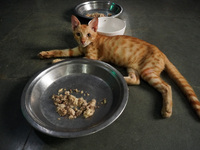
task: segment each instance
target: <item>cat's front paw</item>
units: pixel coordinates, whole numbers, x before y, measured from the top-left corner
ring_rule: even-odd
[[[167,118],[171,117],[172,114],[172,110],[166,110],[165,108],[163,109],[162,109],[161,113],[163,118]]]
[[[52,64],[60,62],[66,59],[54,59],[52,62]]]
[[[48,51],[43,51],[39,53],[38,56],[38,57],[42,59],[47,58],[51,58],[52,57]]]

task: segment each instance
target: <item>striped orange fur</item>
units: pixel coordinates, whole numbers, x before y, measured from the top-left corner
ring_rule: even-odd
[[[167,118],[172,115],[172,93],[171,86],[164,81],[160,76],[161,72],[165,70],[181,89],[186,96],[199,117],[200,117],[200,103],[194,91],[187,81],[180,73],[176,68],[160,50],[155,46],[151,44],[137,38],[132,37],[123,35],[124,36],[115,36],[107,37],[109,36],[99,35],[97,32],[98,19],[94,18],[88,25],[82,25],[78,19],[73,15],[71,19],[72,23],[72,28],[74,36],[79,45],[79,46],[72,49],[59,50],[43,51],[39,53],[39,58],[63,57],[78,56],[84,54],[86,58],[93,59],[101,60],[107,62],[113,63],[117,65],[122,66],[127,68],[128,76],[124,77],[128,85],[136,85],[140,84],[140,78],[146,81],[161,93],[163,98],[163,105],[161,113],[163,117]]]

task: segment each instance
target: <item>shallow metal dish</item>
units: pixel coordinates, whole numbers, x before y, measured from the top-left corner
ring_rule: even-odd
[[[121,7],[120,5],[113,2],[107,1],[109,2],[95,1],[87,1],[89,2],[85,2],[80,4],[75,7],[75,9],[74,9],[76,14],[81,17],[89,19],[92,19],[92,17],[88,17],[85,15],[90,14],[92,14],[97,12],[98,13],[103,13],[105,16],[116,17],[120,15],[123,11],[122,5]],[[111,16],[110,15],[111,13]]]
[[[24,89],[21,99],[21,106],[23,114],[27,120],[33,127],[42,132],[49,135],[57,137],[64,138],[78,137],[88,135],[94,133],[103,129],[115,121],[120,115],[123,111],[127,103],[128,99],[128,90],[127,85],[122,76],[117,70],[108,64],[103,62],[99,61],[84,59],[74,59],[72,60],[64,61],[56,64],[42,71],[36,75],[29,81]],[[90,100],[94,97],[97,101],[97,103],[101,102],[105,97],[107,99],[107,103],[97,108],[93,116],[86,119],[80,116],[75,119],[69,119],[59,116],[51,98],[53,94],[57,94],[57,92],[60,88],[73,89],[78,89],[89,92],[90,96],[83,97],[88,100]],[[59,121],[58,118],[62,118]]]

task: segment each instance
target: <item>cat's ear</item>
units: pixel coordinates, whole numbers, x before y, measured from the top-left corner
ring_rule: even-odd
[[[96,17],[94,18],[89,22],[88,26],[90,27],[96,32],[98,28],[98,18]]]
[[[72,14],[71,19],[72,30],[76,30],[74,29],[76,28],[81,24],[77,17],[73,15]]]

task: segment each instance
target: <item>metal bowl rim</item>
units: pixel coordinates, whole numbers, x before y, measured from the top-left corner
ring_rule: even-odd
[[[110,16],[113,17],[118,17],[121,13],[122,15],[123,9],[124,8],[120,5],[114,2],[108,1],[107,2],[101,1],[87,1],[82,3],[81,3],[75,6],[74,10],[76,14],[77,15],[83,18],[90,19],[94,19],[91,17],[87,17],[79,13],[78,12],[78,8],[84,5],[92,3],[108,3],[106,4],[114,3],[116,5],[121,9],[119,13],[115,15]]]
[[[23,114],[23,115],[29,123],[30,124],[37,130],[45,134],[56,137],[63,138],[71,138],[80,137],[92,134],[104,129],[105,128],[114,122],[121,114],[124,110],[128,102],[128,97],[129,91],[128,93],[128,88],[127,84],[123,78],[123,77],[119,71],[110,65],[104,62],[96,60],[80,59],[74,59],[70,60],[66,60],[52,65],[42,70],[37,73],[27,82],[22,93],[21,100],[21,110]],[[53,131],[39,124],[33,119],[29,113],[26,108],[25,101],[25,96],[28,89],[34,80],[36,80],[40,75],[53,69],[54,68],[55,68],[61,64],[66,64],[66,65],[71,62],[79,62],[77,61],[85,62],[87,63],[92,61],[92,64],[104,65],[105,66],[110,69],[111,69],[116,72],[121,81],[123,85],[124,93],[123,99],[121,102],[119,109],[117,109],[113,116],[109,117],[106,121],[97,126],[96,127],[81,131],[77,132],[67,132]]]

